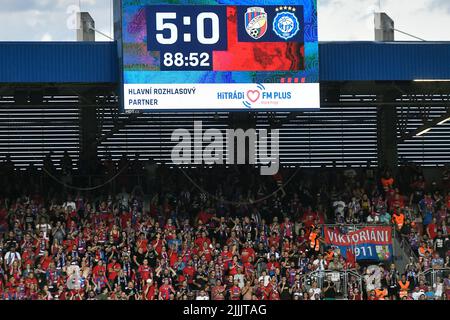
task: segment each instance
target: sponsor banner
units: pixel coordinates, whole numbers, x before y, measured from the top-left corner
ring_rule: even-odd
[[[196,84],[192,85],[180,84],[165,84],[125,85],[125,105],[127,109],[177,110],[203,109],[204,110],[219,108],[223,110],[256,109],[266,109],[274,107],[278,109],[290,109],[297,108],[301,105],[307,108],[314,108],[319,107],[320,103],[319,94],[320,89],[319,84],[299,83],[293,83],[289,84]]]

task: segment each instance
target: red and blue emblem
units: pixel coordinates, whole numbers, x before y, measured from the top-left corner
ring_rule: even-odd
[[[262,7],[251,7],[246,10],[245,16],[245,26],[247,34],[254,39],[257,40],[261,38],[266,34],[268,22],[267,19],[267,14]]]

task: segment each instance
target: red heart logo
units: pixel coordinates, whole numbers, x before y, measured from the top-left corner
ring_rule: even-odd
[[[257,90],[250,90],[247,92],[247,96],[250,101],[254,103],[260,98],[260,92]]]

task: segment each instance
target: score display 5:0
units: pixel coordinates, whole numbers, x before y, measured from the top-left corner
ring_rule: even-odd
[[[207,53],[191,53],[186,57],[180,52],[173,54],[168,52],[163,55],[163,63],[165,67],[173,67],[171,66],[180,67],[188,66],[191,67],[211,67],[210,60],[210,55]]]
[[[200,44],[207,45],[212,45],[218,43],[220,39],[220,35],[219,18],[216,13],[212,12],[203,12],[198,15],[196,21],[197,33],[197,39]],[[160,31],[169,30],[169,36],[165,38],[163,33],[156,33],[156,40],[162,45],[171,45],[175,44],[178,40],[178,29],[175,23],[167,22],[169,20],[176,20],[177,16],[177,12],[156,12],[156,30],[162,32]],[[205,24],[206,20],[210,20],[212,25],[212,32],[211,37],[208,38],[205,34]]]

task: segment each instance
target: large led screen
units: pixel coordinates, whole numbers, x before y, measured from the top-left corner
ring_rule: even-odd
[[[154,111],[216,110],[225,111],[276,111],[320,108],[319,61],[316,0],[265,1],[199,0],[188,1],[122,0],[123,100],[125,112],[133,112],[137,110]]]

